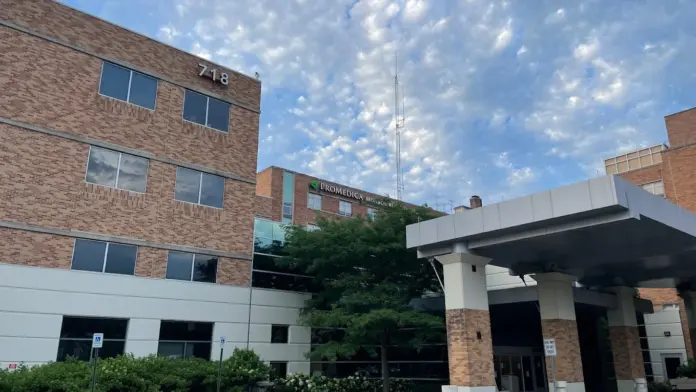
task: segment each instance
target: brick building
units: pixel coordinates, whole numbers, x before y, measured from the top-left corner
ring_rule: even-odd
[[[21,362],[35,364],[64,359],[67,355],[88,358],[91,333],[105,332],[104,357],[123,353],[210,357],[218,351],[220,337],[226,336],[228,347],[252,347],[266,360],[284,363],[301,357],[309,342],[309,331],[292,325],[303,297],[291,298],[275,292],[250,289],[261,82],[50,0],[0,0],[0,213],[0,321],[0,368]],[[279,346],[271,334],[285,332]]]
[[[610,158],[605,160],[605,169],[607,174],[616,174],[654,194],[659,195],[688,210],[696,213],[696,108],[665,116],[668,145],[658,145]],[[675,366],[687,359],[694,357],[693,339],[690,331],[687,312],[692,305],[690,299],[681,297],[677,289],[653,288],[639,288],[641,297],[652,301],[656,310],[655,314],[645,315],[643,345],[648,370],[658,379],[663,379],[666,373],[674,373]]]

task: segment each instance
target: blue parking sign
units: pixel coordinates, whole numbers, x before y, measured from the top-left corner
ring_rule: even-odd
[[[93,335],[92,344],[92,348],[102,348],[103,344],[104,334],[102,333],[96,333]]]

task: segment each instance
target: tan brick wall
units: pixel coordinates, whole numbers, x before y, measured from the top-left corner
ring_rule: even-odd
[[[663,165],[665,173],[665,192],[668,199],[684,208],[696,213],[696,176],[694,176],[694,169],[696,162],[696,145],[663,152]]]
[[[638,328],[626,326],[610,326],[609,331],[615,372],[617,380],[632,380],[645,377],[645,372]]]
[[[173,199],[177,167],[157,161],[150,161],[147,193],[139,194],[85,183],[84,179],[87,165],[89,146],[81,143],[0,124],[0,157],[3,163],[0,172],[0,219],[42,226],[138,238],[158,243],[170,243],[251,255],[253,224],[253,212],[255,205],[254,185],[226,179],[223,209],[219,209],[179,202]]]
[[[272,178],[273,169],[274,168],[270,167],[256,174],[256,194],[263,197],[271,198]]]
[[[102,60],[5,27],[0,27],[0,90],[14,93],[0,95],[0,116],[12,119],[145,151],[155,154],[233,173],[251,180],[255,179],[258,142],[258,114],[235,106],[231,108],[229,134],[183,121],[184,88],[159,80],[155,112],[101,96],[98,92]],[[46,70],[41,72],[26,72],[27,69]],[[5,1],[0,0],[0,9]]]
[[[469,387],[492,386],[496,385],[494,380],[493,351],[489,312],[484,310],[460,309],[446,310],[446,319],[448,338],[449,372],[450,376],[450,385]],[[478,338],[477,333],[482,337]]]
[[[155,248],[143,247],[138,247],[135,276],[166,279],[167,255],[167,250]]]
[[[230,258],[220,258],[218,262],[217,279],[217,283],[229,285],[242,286],[249,286],[249,278],[251,266],[250,261]]]
[[[693,358],[694,356],[693,342],[692,335],[690,335],[685,303],[683,299],[678,294],[677,290],[673,288],[638,288],[639,297],[651,301],[656,309],[657,310],[661,309],[663,304],[671,304],[678,303],[679,305],[680,319],[688,358]]]
[[[550,320],[541,320],[542,332],[544,338],[554,338],[556,342],[557,356],[555,361],[556,367],[556,379],[561,381],[572,382],[583,382],[584,380],[576,320],[570,320],[552,319]],[[552,374],[551,361],[546,361],[548,379],[552,380]]]
[[[209,90],[258,110],[260,106],[260,98],[261,86],[259,81],[227,69],[230,79],[229,86],[225,87],[198,76],[198,63],[206,61],[194,56],[104,21],[64,6],[52,0],[0,0],[1,19],[9,22],[41,33],[108,57],[119,59],[170,78],[178,82],[191,85],[198,89]],[[51,73],[61,70],[50,68]],[[255,149],[248,154],[257,154]],[[215,66],[222,71],[225,67]]]
[[[671,148],[676,148],[687,144],[696,143],[696,107],[688,110],[684,111],[665,117],[665,121],[666,125],[669,143]]]
[[[646,167],[619,174],[620,177],[636,185],[641,185],[662,180],[663,179],[662,168],[662,164],[658,164]]]
[[[67,237],[36,233],[20,230],[0,228],[0,263],[4,263],[31,266],[41,266],[55,268],[70,269],[71,265],[74,239]]]
[[[256,195],[255,200],[255,210],[256,216],[261,217],[268,219],[272,219],[273,215],[273,204],[274,200],[268,197]]]

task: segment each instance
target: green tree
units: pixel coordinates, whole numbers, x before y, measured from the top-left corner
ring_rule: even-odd
[[[412,305],[413,300],[422,297],[424,293],[442,291],[430,263],[418,258],[414,249],[405,249],[406,225],[435,217],[435,212],[426,207],[408,208],[400,203],[382,206],[374,219],[359,217],[352,219],[318,219],[319,230],[311,231],[296,226],[287,228],[285,250],[287,255],[279,261],[314,277],[323,288],[308,301],[301,314],[301,321],[316,333],[333,335],[333,339],[314,347],[310,355],[314,359],[332,360],[353,355],[361,349],[375,357],[380,356],[384,391],[389,392],[388,346],[417,348],[431,339],[443,338],[443,317],[416,310]]]

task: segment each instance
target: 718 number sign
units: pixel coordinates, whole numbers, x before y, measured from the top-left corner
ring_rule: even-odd
[[[210,69],[204,64],[197,64],[201,68],[199,76],[203,77],[210,76],[214,82],[218,82],[223,85],[227,86],[229,82],[229,77],[227,73],[220,73],[217,69],[211,68]]]

